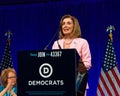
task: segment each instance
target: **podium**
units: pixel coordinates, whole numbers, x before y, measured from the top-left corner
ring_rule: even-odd
[[[38,50],[20,51],[18,53],[18,79],[17,84],[18,82],[18,87],[17,92],[18,96],[76,96],[76,71],[78,70],[76,70],[78,62],[78,58],[80,58],[78,55],[78,54],[75,49],[64,49],[60,50]]]

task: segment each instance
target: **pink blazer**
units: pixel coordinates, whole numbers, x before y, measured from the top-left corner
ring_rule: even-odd
[[[78,53],[85,65],[88,71],[90,69],[91,65],[91,55],[88,42],[86,42],[88,41],[82,38],[77,38],[73,39],[73,40],[70,46],[70,49],[76,49]],[[58,41],[60,46],[61,46],[62,50],[63,48],[63,46],[65,39],[59,39]],[[52,49],[59,49],[59,47],[57,41],[55,41],[52,47]]]

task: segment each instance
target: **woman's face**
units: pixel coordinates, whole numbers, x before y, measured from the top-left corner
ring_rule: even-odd
[[[12,72],[9,72],[8,75],[8,83],[10,83],[14,86],[16,83],[16,74]]]
[[[74,24],[71,18],[65,18],[64,20],[63,18],[62,25],[62,30],[64,35],[70,35],[71,34],[73,30]]]

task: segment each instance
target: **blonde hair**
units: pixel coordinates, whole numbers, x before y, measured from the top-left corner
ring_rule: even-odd
[[[74,26],[73,31],[70,36],[72,37],[70,38],[74,38],[81,37],[81,29],[78,21],[77,18],[73,17],[75,16],[67,15],[65,15],[61,18],[60,23],[60,28],[59,37],[60,39],[64,38],[64,34],[62,30],[62,23],[65,18],[70,18],[73,22]]]
[[[3,86],[5,86],[6,88],[8,81],[7,83],[8,79],[8,73],[11,72],[13,72],[16,76],[16,72],[14,68],[7,68],[3,70],[2,69],[1,75],[1,79]]]

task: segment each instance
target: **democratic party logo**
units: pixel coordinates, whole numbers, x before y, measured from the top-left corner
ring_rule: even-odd
[[[48,63],[43,63],[39,68],[39,74],[44,78],[48,78],[52,75],[53,71],[53,70],[52,66]]]

